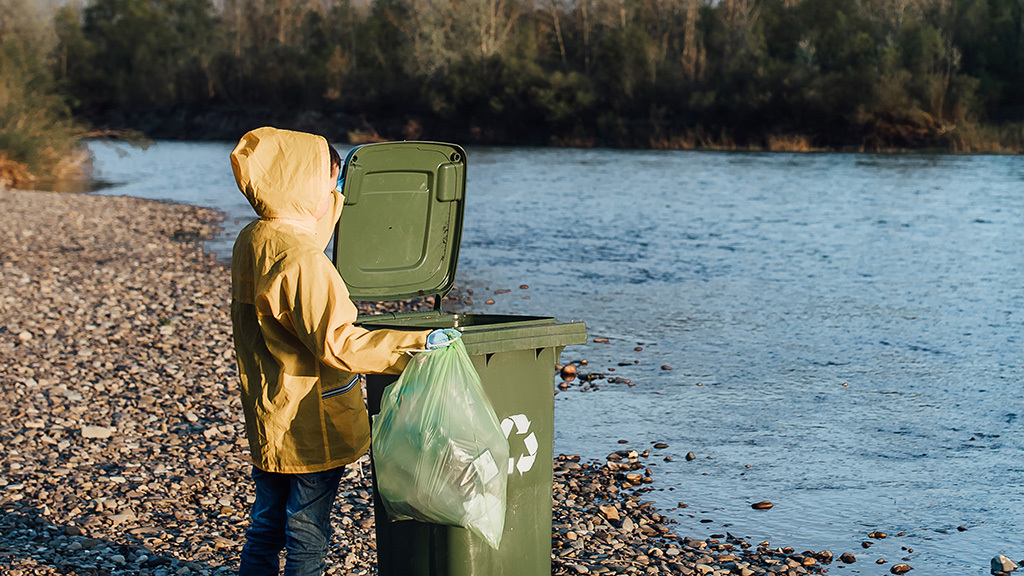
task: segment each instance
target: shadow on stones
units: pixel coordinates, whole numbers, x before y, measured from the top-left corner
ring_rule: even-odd
[[[174,575],[222,575],[235,573],[235,568],[182,560],[169,555],[155,552],[144,545],[140,537],[125,533],[117,540],[88,536],[87,530],[77,525],[54,523],[36,508],[16,502],[0,503],[0,565],[6,566],[4,574],[14,576],[33,574],[36,568],[45,567],[53,568],[64,574],[103,576],[118,574],[131,574],[159,576]]]

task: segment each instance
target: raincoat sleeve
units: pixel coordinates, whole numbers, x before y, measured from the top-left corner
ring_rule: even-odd
[[[290,274],[282,274],[280,286],[280,308],[275,315],[283,325],[290,326],[294,333],[321,362],[336,369],[358,374],[399,374],[411,358],[405,351],[425,349],[428,331],[368,330],[354,325],[358,312],[350,298],[345,284],[324,254],[318,253],[305,260],[304,265],[292,267]]]

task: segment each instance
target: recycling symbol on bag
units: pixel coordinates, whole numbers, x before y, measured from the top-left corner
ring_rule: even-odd
[[[534,433],[529,430],[531,423],[525,414],[517,414],[505,418],[501,423],[501,428],[507,440],[508,440],[514,426],[517,436],[521,436],[525,435],[523,442],[527,451],[517,457],[510,457],[508,464],[508,474],[512,474],[514,470],[518,470],[519,474],[522,475],[531,469],[536,458],[538,442]]]

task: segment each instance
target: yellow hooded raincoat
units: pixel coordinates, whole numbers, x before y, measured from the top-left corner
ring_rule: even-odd
[[[254,466],[266,471],[288,473],[316,472],[344,465],[358,459],[369,447],[369,422],[356,373],[399,373],[409,360],[405,350],[425,348],[426,331],[366,330],[352,325],[358,313],[340,276],[324,252],[341,211],[344,198],[333,190],[327,141],[319,136],[264,127],[245,134],[230,156],[237,184],[259,217],[240,232],[233,249],[231,313],[247,434]]]

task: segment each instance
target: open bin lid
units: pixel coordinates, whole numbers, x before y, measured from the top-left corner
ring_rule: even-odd
[[[428,295],[446,295],[454,284],[463,220],[466,183],[466,155],[462,148],[454,144],[409,141],[369,144],[352,149],[345,161],[344,207],[335,231],[333,258],[336,267],[347,286],[353,300],[380,301],[397,300]]]

